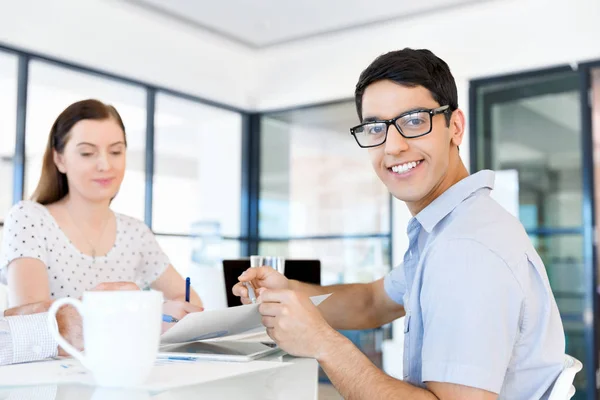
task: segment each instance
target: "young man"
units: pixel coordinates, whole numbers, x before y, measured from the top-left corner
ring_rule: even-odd
[[[380,56],[361,75],[355,91],[356,106],[361,124],[350,130],[359,146],[367,149],[376,173],[395,197],[405,202],[413,216],[408,225],[409,246],[402,264],[383,279],[372,283],[321,287],[288,280],[269,267],[250,269],[239,278],[241,282],[252,281],[258,291],[262,303],[259,308],[269,335],[286,351],[295,355],[316,358],[344,398],[351,399],[532,399],[546,398],[562,368],[565,345],[562,324],[543,264],[521,224],[490,197],[494,179],[493,172],[485,170],[470,176],[459,156],[458,148],[464,136],[465,118],[458,105],[455,81],[446,63],[427,50],[404,49]],[[362,329],[380,326],[405,315],[404,380],[396,380],[375,367],[365,356],[335,329]],[[307,296],[334,293],[317,310]],[[247,289],[239,282],[232,291],[249,303]]]

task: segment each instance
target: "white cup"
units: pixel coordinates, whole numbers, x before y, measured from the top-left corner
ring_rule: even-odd
[[[98,291],[84,293],[82,301],[71,298],[63,298],[54,302],[48,311],[48,323],[53,337],[64,350],[82,363],[84,367],[91,371],[96,382],[99,386],[120,387],[130,387],[140,385],[148,378],[156,359],[160,342],[163,298],[162,293],[157,291]],[[73,305],[82,316],[85,355],[78,351],[60,335],[56,320],[56,313],[62,305]]]

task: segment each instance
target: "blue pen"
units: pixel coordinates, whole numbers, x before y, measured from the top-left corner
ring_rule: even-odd
[[[194,363],[199,361],[198,359],[191,357],[160,357],[156,359],[155,365],[159,366],[163,365],[167,365],[173,363]]]
[[[193,357],[175,357],[171,356],[166,358],[168,360],[188,361],[198,361],[198,359]]]
[[[165,314],[163,314],[162,317],[163,322],[170,323],[175,323],[179,322],[179,320],[169,315]]]
[[[185,300],[187,302],[189,302],[190,298],[190,279],[188,276],[186,279]]]

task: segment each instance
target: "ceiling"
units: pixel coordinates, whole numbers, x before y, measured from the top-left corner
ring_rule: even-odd
[[[345,30],[407,18],[475,3],[481,3],[490,0],[431,0],[419,2],[410,0],[307,0],[300,1],[278,0],[227,0],[213,1],[181,0],[122,0],[175,19],[202,30],[208,31],[251,48],[261,48]]]

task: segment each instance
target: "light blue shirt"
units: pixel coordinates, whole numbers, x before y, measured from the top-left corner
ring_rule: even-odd
[[[495,175],[492,171],[482,171],[464,179],[451,187],[410,221],[407,230],[410,243],[402,264],[387,275],[384,282],[386,293],[405,308],[404,380],[419,386],[429,381],[453,383],[482,389],[499,394],[499,399],[525,400],[546,398],[563,365],[565,346],[564,332],[558,309],[551,290],[543,262],[532,245],[521,223],[490,197]]]

